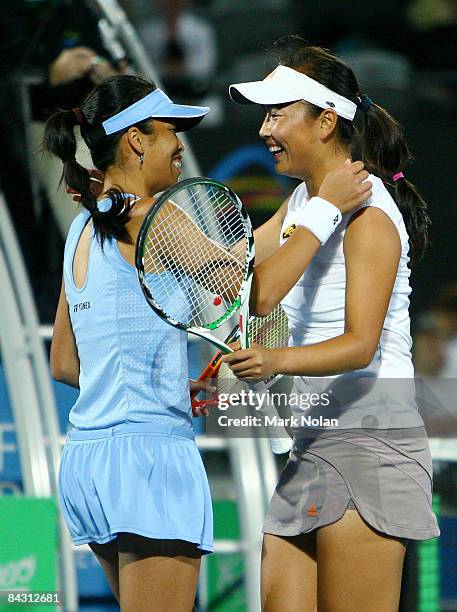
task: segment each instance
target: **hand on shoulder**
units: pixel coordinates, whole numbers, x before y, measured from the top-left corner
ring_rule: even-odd
[[[364,165],[362,161],[351,162],[347,159],[344,165],[328,173],[325,177],[319,190],[318,196],[328,201],[338,208],[342,214],[353,211],[372,195],[372,183],[368,179],[369,173],[364,169]]]

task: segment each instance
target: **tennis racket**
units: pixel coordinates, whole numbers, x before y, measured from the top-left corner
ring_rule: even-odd
[[[169,324],[205,339],[214,345],[223,353],[229,353],[233,350],[215,335],[215,330],[237,313],[241,347],[249,346],[249,300],[254,262],[254,245],[252,228],[248,215],[236,194],[222,183],[206,178],[196,177],[179,182],[162,193],[145,217],[138,235],[135,258],[139,281],[148,304]],[[273,417],[279,417],[275,407],[270,404],[267,412]],[[281,438],[271,444],[276,447],[284,442]],[[284,427],[284,437],[288,435]]]

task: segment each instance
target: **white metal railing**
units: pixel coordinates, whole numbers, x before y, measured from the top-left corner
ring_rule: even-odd
[[[448,461],[457,462],[457,438],[444,438],[430,437],[429,440],[431,454],[434,461]]]
[[[5,373],[16,430],[24,490],[27,495],[42,497],[56,495],[57,470],[60,459],[59,431],[56,408],[44,346],[39,334],[38,318],[26,271],[3,194],[0,193],[0,288],[2,295],[2,303],[0,319],[0,342]],[[60,528],[60,583],[65,593],[66,611],[77,612],[77,595],[76,578],[71,541],[62,517],[59,512]],[[46,446],[46,436],[50,443]]]

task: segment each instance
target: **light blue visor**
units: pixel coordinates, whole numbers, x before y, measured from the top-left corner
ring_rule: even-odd
[[[171,123],[176,123],[177,127],[177,131],[184,131],[193,127],[209,112],[210,108],[206,107],[182,105],[174,104],[168,96],[160,89],[157,89],[102,123],[103,128],[107,136],[113,134],[142,121],[149,118],[177,119]]]

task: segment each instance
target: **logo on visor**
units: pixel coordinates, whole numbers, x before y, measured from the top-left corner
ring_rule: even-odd
[[[328,107],[335,108],[335,104],[334,103],[330,101],[326,101],[326,104]]]

